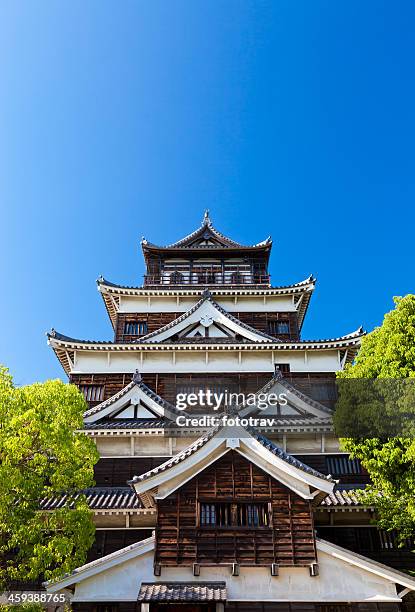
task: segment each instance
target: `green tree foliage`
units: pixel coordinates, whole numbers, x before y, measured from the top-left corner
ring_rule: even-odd
[[[340,397],[334,417],[336,431],[342,438],[342,447],[354,457],[359,458],[371,477],[373,484],[365,494],[366,500],[376,503],[380,526],[386,530],[397,529],[401,539],[415,535],[415,438],[413,434],[415,407],[415,295],[408,295],[402,298],[395,298],[395,309],[385,315],[382,325],[363,338],[361,347],[354,364],[346,367],[344,371],[338,373],[338,380]],[[344,433],[351,424],[355,427],[356,435]],[[353,384],[352,379],[361,379]]]
[[[0,586],[5,586],[11,580],[36,580],[40,576],[50,579],[71,571],[76,567],[85,562],[86,554],[94,540],[94,524],[84,496],[76,493],[93,484],[93,467],[99,457],[93,441],[77,430],[83,427],[82,415],[86,408],[85,400],[75,385],[65,384],[58,380],[16,388],[6,368],[0,366]],[[41,512],[39,504],[41,499],[59,495],[64,491],[70,495],[70,505],[48,512]]]

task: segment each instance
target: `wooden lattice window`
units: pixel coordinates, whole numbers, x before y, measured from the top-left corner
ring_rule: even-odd
[[[286,320],[277,321],[279,320],[273,321],[272,320],[268,322],[268,326],[269,332],[270,334],[275,336],[282,335],[289,335],[290,333],[290,325],[289,321],[284,321]]]
[[[146,334],[148,329],[147,321],[136,321],[130,322],[128,321],[124,323],[124,335],[135,335],[137,336]]]
[[[236,503],[230,502],[204,502],[200,504],[200,526],[207,527],[225,528],[230,527],[270,527],[270,504],[267,502],[254,503],[246,502],[240,502]]]
[[[104,395],[104,385],[86,384],[79,387],[85,398],[86,402],[99,402],[103,401]]]

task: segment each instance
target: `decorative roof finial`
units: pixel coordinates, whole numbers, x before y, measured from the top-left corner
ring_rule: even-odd
[[[141,374],[138,369],[136,369],[132,379],[134,383],[138,384],[142,382],[142,378]]]
[[[211,220],[209,216],[209,209],[206,209],[204,213],[204,215],[202,225],[207,225],[211,223]]]

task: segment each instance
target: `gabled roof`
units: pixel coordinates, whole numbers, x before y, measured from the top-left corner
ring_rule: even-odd
[[[274,443],[252,428],[221,426],[211,430],[194,442],[190,446],[159,466],[141,475],[135,477],[129,482],[139,496],[145,507],[153,507],[155,498],[164,498],[188,481],[228,452],[232,450],[237,452],[305,499],[319,500],[332,491],[335,483],[330,476],[326,476],[304,464],[284,451]]]
[[[179,414],[174,405],[171,404],[162,398],[152,390],[143,382],[140,374],[136,370],[131,382],[118,392],[109,398],[87,410],[83,415],[85,423],[90,424],[94,423],[117,412],[121,409],[131,404],[142,404],[148,408],[157,417],[161,417],[169,419],[173,419]]]
[[[208,209],[206,210],[200,227],[183,238],[171,244],[163,246],[156,245],[148,242],[144,237],[141,242],[144,253],[153,250],[167,250],[188,249],[204,250],[227,249],[235,249],[264,250],[269,251],[273,242],[270,237],[263,241],[254,245],[249,246],[243,245],[231,239],[220,232],[214,227],[210,218]]]
[[[141,343],[166,341],[173,336],[180,333],[193,324],[200,323],[202,327],[207,328],[216,323],[251,341],[258,342],[275,342],[279,340],[244,323],[229,313],[218,304],[213,298],[209,290],[205,290],[202,299],[197,302],[194,306],[182,315],[164,326],[140,338],[137,342]],[[209,339],[215,341],[214,337]]]
[[[274,394],[278,396],[285,395],[288,403],[287,406],[291,408],[291,412],[297,412],[297,416],[308,423],[313,423],[318,420],[323,424],[330,424],[332,420],[332,411],[322,404],[303,393],[285,379],[282,373],[277,370],[274,375],[262,388],[257,391],[255,395],[259,397],[264,394]],[[262,411],[255,404],[244,407],[239,407],[238,413],[244,417],[256,411],[261,416],[261,412],[265,415],[269,415],[269,410]],[[281,418],[285,417],[288,421],[291,415],[287,408],[288,415],[281,414]]]

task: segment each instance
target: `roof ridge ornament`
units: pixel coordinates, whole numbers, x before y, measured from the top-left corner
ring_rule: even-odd
[[[213,296],[212,295],[209,289],[205,289],[203,292],[202,297],[204,299],[209,299]]]
[[[135,384],[138,384],[142,382],[142,376],[138,369],[136,369],[133,375],[132,380]]]
[[[211,220],[209,214],[209,209],[205,209],[204,214],[203,220],[202,222],[202,226],[206,225],[210,225],[211,224]]]

